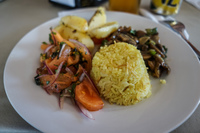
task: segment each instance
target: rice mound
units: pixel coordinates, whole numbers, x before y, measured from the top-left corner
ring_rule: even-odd
[[[117,43],[107,46],[101,47],[98,53],[97,51],[94,57],[93,56],[92,65],[92,69],[90,74],[102,96],[112,104],[115,103],[121,105],[129,105],[137,103],[142,100],[149,97],[151,94],[151,86],[149,76],[142,56],[140,52],[135,46],[125,43],[119,42],[121,43]]]

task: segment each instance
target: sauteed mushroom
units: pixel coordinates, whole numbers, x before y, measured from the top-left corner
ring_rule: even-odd
[[[133,45],[137,47],[141,52],[146,65],[149,69],[148,70],[153,74],[151,75],[157,78],[158,78],[163,74],[161,73],[165,72],[168,74],[169,74],[171,70],[170,68],[165,61],[165,58],[167,58],[166,53],[167,55],[167,49],[160,43],[160,39],[158,31],[157,33],[157,28],[150,29],[146,29],[146,31],[138,30],[134,30],[130,27],[125,27],[127,26],[121,27],[123,26],[119,27],[117,31],[112,34],[108,39],[109,41],[108,45],[111,44],[113,44],[115,42],[125,42]]]

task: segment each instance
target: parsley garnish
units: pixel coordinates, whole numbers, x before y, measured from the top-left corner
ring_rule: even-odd
[[[136,30],[130,30],[130,32],[132,35],[136,35]]]
[[[42,42],[42,44],[46,44],[47,46],[47,43],[46,42]]]

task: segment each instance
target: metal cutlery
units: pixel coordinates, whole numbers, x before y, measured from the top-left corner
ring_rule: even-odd
[[[184,32],[185,28],[185,25],[182,23],[178,21],[172,20],[165,20],[167,21],[162,21],[163,24],[163,22],[167,24],[176,32],[181,35],[181,36],[191,47],[197,55],[200,60],[200,51],[186,38],[183,32]]]

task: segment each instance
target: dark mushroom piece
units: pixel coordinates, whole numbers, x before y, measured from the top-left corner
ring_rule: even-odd
[[[150,37],[148,36],[142,36],[144,37],[140,37],[139,40],[139,44],[140,44],[144,45],[148,40],[149,42]]]
[[[162,66],[166,63],[165,62],[163,58],[161,58],[161,55],[157,54],[154,56],[155,60],[155,61],[159,62]]]
[[[152,61],[148,60],[147,62],[149,67],[151,71],[154,71],[155,67],[155,61]]]
[[[160,51],[161,49],[161,52],[165,54],[166,52],[162,45],[158,43],[157,42],[156,46]]]
[[[153,56],[147,53],[142,53],[143,59],[146,60],[150,59],[150,58]]]
[[[171,69],[165,62],[164,66],[162,66],[168,75],[171,71]]]
[[[156,62],[155,65],[153,76],[157,78],[159,78],[161,74],[160,69],[161,64],[158,62]]]
[[[160,39],[158,34],[153,34],[155,35],[151,35],[151,39],[157,44],[160,44]]]
[[[134,39],[125,34],[121,33],[117,35],[117,38],[123,42],[126,42],[135,46],[137,45],[137,44]]]
[[[155,49],[157,53],[161,55],[162,58],[165,58],[165,54],[160,51],[154,44],[150,43],[149,42],[149,46],[154,49]]]
[[[140,38],[141,37],[145,36],[147,34],[143,31],[141,30],[137,30],[139,31],[136,31],[136,37]]]
[[[165,59],[162,59],[160,55],[156,54],[154,57],[156,61],[160,63],[163,69],[163,71],[164,71],[168,72],[166,73],[169,74],[171,70],[169,66],[168,66],[164,60]]]
[[[141,50],[144,51],[148,51],[148,47],[149,49],[148,45],[142,45]]]

